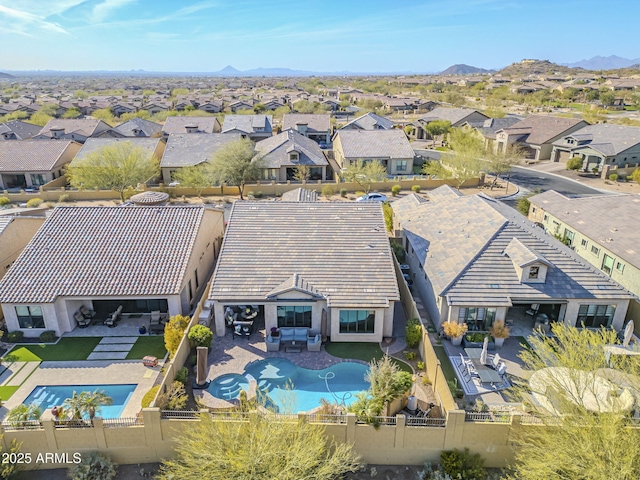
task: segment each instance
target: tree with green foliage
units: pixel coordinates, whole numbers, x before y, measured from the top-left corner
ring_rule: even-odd
[[[378,399],[384,407],[385,411],[384,415],[389,415],[389,407],[391,402],[404,394],[411,389],[413,382],[411,374],[407,372],[401,371],[397,364],[391,360],[389,356],[385,354],[380,360],[372,360],[370,363],[370,369],[365,375],[365,381],[370,383],[369,393],[374,398]]]
[[[200,419],[176,439],[175,456],[163,462],[157,478],[161,480],[179,479],[184,480],[225,480],[230,479],[277,480],[328,480],[341,478],[344,473],[357,471],[359,462],[348,443],[338,443],[325,434],[324,426],[303,421],[291,422],[271,419],[263,415],[250,415],[242,421],[232,422],[216,421],[208,415],[202,415]]]
[[[485,154],[488,161],[488,165],[487,169],[490,174],[494,176],[490,189],[493,190],[500,176],[507,176],[507,182],[509,182],[512,169],[521,163],[524,156],[524,152],[520,146],[516,144],[512,144],[507,147],[506,151],[498,152],[494,154]]]
[[[303,182],[307,181],[310,177],[310,175],[311,171],[309,165],[300,164],[295,167],[293,176],[294,180],[298,181]]]
[[[109,456],[96,452],[83,453],[80,462],[71,466],[69,469],[68,475],[71,480],[111,480],[115,478],[117,474],[118,465],[111,460]]]
[[[62,116],[62,118],[67,119],[73,119],[78,118],[82,116],[82,114],[78,108],[68,108]]]
[[[427,123],[424,127],[425,132],[431,137],[433,142],[432,146],[435,147],[437,137],[448,134],[452,129],[450,121],[446,120],[437,120]]]
[[[616,96],[614,92],[607,89],[600,92],[599,99],[602,105],[606,107],[609,106],[613,105],[614,102],[616,98]]]
[[[582,158],[583,157],[571,157],[567,162],[566,166],[567,170],[578,170],[582,168],[584,162]]]
[[[185,331],[191,319],[187,316],[177,315],[172,317],[171,317],[165,326],[164,337],[165,347],[172,358],[175,354],[183,337]]]
[[[640,169],[636,168],[631,174],[632,180],[639,184],[640,184]]]
[[[94,111],[91,115],[92,117],[103,121],[111,126],[115,126],[117,122],[111,108],[106,108],[100,109]]]
[[[516,208],[522,215],[527,216],[528,216],[530,208],[530,202],[527,196],[523,196],[525,197],[522,197],[517,201]]]
[[[421,170],[423,174],[431,176],[438,179],[448,179],[453,177],[453,173],[443,165],[440,161],[436,160],[432,160],[424,163]]]
[[[450,145],[453,151],[444,153],[440,160],[441,165],[440,167],[430,162],[427,167],[423,167],[424,172],[431,175],[450,175],[439,178],[454,178],[458,189],[468,180],[479,176],[483,164],[482,158],[485,154],[483,141],[477,132],[457,128],[451,130],[450,141]],[[447,169],[450,173],[445,172]]]
[[[80,394],[81,400],[81,408],[84,413],[89,416],[90,421],[94,419],[96,415],[100,410],[102,406],[110,406],[114,400],[103,391],[96,390],[92,391],[83,392]]]
[[[0,479],[10,479],[15,477],[13,476],[21,470],[22,464],[17,462],[3,461],[0,464]],[[11,454],[20,454],[23,443],[17,441],[14,437],[6,451],[3,447],[3,434],[0,434],[0,457],[5,459],[8,455],[10,459]]]
[[[90,153],[80,159],[76,159],[67,169],[67,176],[71,185],[77,188],[92,189],[90,188],[109,189],[119,192],[121,200],[125,201],[124,192],[129,188],[134,188],[140,183],[145,183],[159,174],[159,161],[150,153],[128,141],[105,146]]]
[[[205,162],[197,165],[179,168],[173,174],[173,180],[179,182],[181,186],[194,189],[198,197],[201,198],[203,190],[212,186],[212,181],[210,169]]]
[[[196,347],[202,346],[207,348],[211,347],[211,343],[213,338],[213,333],[210,328],[203,325],[195,325],[188,331],[188,338],[193,346]]]
[[[74,91],[73,96],[74,98],[81,99],[83,100],[88,98],[89,95],[84,90],[80,89]]]
[[[9,411],[6,419],[10,424],[14,425],[18,425],[24,422],[32,420],[38,420],[42,414],[41,409],[37,405],[33,404],[26,405],[24,404],[20,404]]]
[[[343,181],[356,183],[367,193],[369,193],[371,187],[371,183],[381,181],[385,179],[387,174],[387,169],[380,161],[364,161],[360,159],[350,163],[347,167],[341,174]]]
[[[384,218],[385,220],[385,225],[386,229],[388,232],[392,232],[393,228],[393,210],[389,202],[383,202],[382,205]]]
[[[531,387],[526,380],[515,385],[513,396],[522,401],[538,412],[543,425],[521,428],[515,440],[518,444],[511,478],[522,480],[555,479],[588,480],[610,479],[633,480],[640,478],[640,429],[635,425],[623,401],[615,401],[625,395],[636,396],[636,403],[640,391],[638,380],[640,373],[640,363],[637,356],[625,355],[608,355],[605,346],[616,343],[616,331],[604,328],[597,330],[570,327],[562,323],[554,323],[551,328],[553,336],[529,336],[530,347],[520,354],[525,370],[536,372],[551,367],[561,374],[545,375],[545,391],[540,393],[549,399],[550,403],[531,402]],[[602,387],[603,382],[610,382],[617,386],[595,409],[594,400],[602,397],[597,393]]]
[[[225,183],[229,185],[238,186],[241,201],[243,198],[244,188],[246,183],[257,180],[261,177],[263,166],[263,162],[261,156],[256,152],[254,143],[249,139],[240,139],[236,141],[228,143],[221,148],[217,150],[210,161],[209,166],[212,177],[215,181],[221,184]]]

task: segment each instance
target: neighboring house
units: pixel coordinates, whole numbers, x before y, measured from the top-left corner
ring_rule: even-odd
[[[77,161],[81,160],[88,155],[101,149],[118,144],[129,143],[136,147],[141,149],[146,153],[154,157],[159,162],[163,155],[165,148],[165,143],[159,138],[89,138],[84,144],[71,163],[73,166]]]
[[[37,188],[63,175],[64,166],[70,163],[80,149],[81,144],[68,140],[56,142],[49,142],[38,140],[26,140],[22,141],[14,141],[0,142],[0,189],[23,188]]]
[[[153,101],[142,106],[142,109],[147,111],[151,114],[154,114],[171,110],[171,104],[157,101]]]
[[[379,161],[386,167],[388,175],[405,175],[413,173],[414,152],[406,136],[402,130],[392,129],[394,130],[339,130],[334,137],[333,146],[335,160],[341,169],[345,169],[353,162],[358,160],[369,161]]]
[[[107,124],[101,120],[83,118],[85,119],[52,119],[43,127],[37,135],[32,138],[36,139],[73,140],[80,143],[84,143],[87,138],[102,136],[121,137],[121,134],[115,131]]]
[[[310,167],[310,180],[325,180],[328,162],[323,152],[316,142],[304,136],[293,129],[290,129],[257,143],[255,147],[264,166],[262,179],[267,180],[273,180],[279,182],[293,181],[297,166],[302,165]]]
[[[149,137],[158,136],[162,129],[162,125],[151,121],[140,118],[134,118],[117,126],[112,129],[124,137]]]
[[[238,133],[247,139],[247,137],[256,142],[272,136],[272,131],[273,119],[272,115],[225,115],[221,133]]]
[[[0,124],[0,140],[23,140],[30,139],[35,136],[40,132],[41,128],[42,127],[18,120],[14,120]]]
[[[168,184],[173,181],[173,173],[180,168],[198,165],[205,162],[208,162],[216,151],[225,145],[241,138],[239,134],[214,134],[198,135],[188,134],[173,134],[169,136],[160,164],[163,183]]]
[[[282,194],[281,199],[284,202],[314,202],[318,201],[319,197],[316,191],[311,190],[304,188],[296,188],[296,189],[288,191]]]
[[[553,143],[563,137],[583,128],[589,124],[583,120],[571,118],[547,116],[543,115],[533,115],[509,127],[497,131],[494,146],[494,153],[504,152],[511,144],[516,144],[523,148],[525,157],[536,161],[550,159]]]
[[[206,134],[219,133],[221,129],[220,124],[217,118],[213,116],[200,117],[196,116],[170,116],[165,120],[165,124],[162,128],[162,133],[165,140],[172,134],[195,134],[202,133]]]
[[[340,130],[391,130],[395,125],[393,121],[372,113],[367,113],[350,121],[340,128]]]
[[[634,127],[603,123],[594,125],[588,125],[554,142],[550,158],[554,161],[566,160],[572,157],[581,157],[583,161],[583,167],[584,171],[590,171],[595,167],[602,169],[605,165],[623,167],[628,164],[638,164],[640,160],[640,127]]]
[[[227,306],[256,305],[263,316],[267,333],[274,327],[296,326],[310,328],[311,332],[330,336],[332,342],[381,342],[383,338],[392,336],[394,310],[400,299],[395,272],[393,255],[385,229],[382,207],[379,203],[317,202],[250,202],[236,201],[233,205],[221,251],[213,277],[209,298],[214,303],[216,335],[225,336],[224,310]]]
[[[640,297],[640,250],[638,246],[638,233],[640,229],[640,197],[636,195],[600,195],[588,197],[570,198],[551,190],[529,198],[530,204],[529,219],[542,225],[549,234],[557,236],[585,260],[636,295]],[[628,317],[637,319],[640,312],[640,304],[632,302]]]
[[[416,121],[409,124],[412,128],[409,137],[414,140],[427,140],[432,138],[424,128],[431,122],[436,121],[449,121],[452,127],[460,127],[466,123],[473,127],[482,125],[489,117],[475,110],[467,108],[457,108],[439,107],[422,116]]]
[[[551,320],[574,326],[584,324],[588,327],[610,326],[621,330],[632,295],[609,277],[595,270],[571,250],[508,206],[485,195],[463,195],[447,185],[428,193],[428,201],[413,194],[392,203],[396,225],[401,232],[416,291],[421,295],[431,318],[439,326],[445,321],[466,322],[471,330],[485,330],[496,320],[512,320],[517,312],[533,312],[535,316],[543,313]],[[534,321],[532,317],[529,326],[533,327]]]
[[[76,328],[74,313],[83,305],[96,311],[96,318],[104,318],[121,304],[123,313],[142,314],[157,310],[173,315],[190,313],[204,289],[215,259],[224,224],[223,212],[198,206],[157,206],[65,207],[54,210],[0,283],[0,301],[9,331],[23,331],[26,337],[37,337],[46,330],[53,330],[59,336]]]
[[[130,103],[125,103],[121,102],[112,106],[112,111],[115,116],[119,117],[125,114],[135,113],[139,109],[137,105]]]
[[[517,123],[523,119],[521,117],[513,116],[506,116],[502,118],[489,118],[480,124],[476,123],[471,124],[465,122],[461,127],[463,128],[467,127],[475,130],[484,137],[485,144],[485,148],[493,150],[493,146],[496,138],[496,132],[502,129],[507,128]]]
[[[331,118],[329,114],[285,114],[283,118],[282,132],[292,128],[302,135],[311,139],[318,143],[322,143],[329,145],[331,141]]]
[[[198,105],[198,109],[212,114],[222,112],[224,107],[222,100],[206,100]]]

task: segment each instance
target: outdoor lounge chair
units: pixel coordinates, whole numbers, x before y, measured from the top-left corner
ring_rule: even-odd
[[[79,310],[83,317],[87,319],[92,319],[95,315],[96,314],[94,310],[91,310],[84,305],[82,305]]]
[[[82,315],[80,311],[79,311],[74,314],[74,318],[80,328],[85,328],[89,326],[91,322],[91,318],[87,318]]]
[[[157,325],[163,323],[165,323],[167,319],[165,314],[163,314],[159,311],[151,311],[151,316],[150,325]]]
[[[497,370],[499,365],[501,361],[501,358],[498,352],[493,356],[492,360],[491,365],[492,363],[493,368]]]
[[[320,334],[316,334],[315,336],[309,336],[307,340],[307,350],[310,351],[315,351],[319,352],[321,349],[321,338]]]

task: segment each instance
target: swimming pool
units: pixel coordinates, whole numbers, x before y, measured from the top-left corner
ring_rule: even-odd
[[[249,385],[248,376],[255,378],[259,389],[268,395],[269,402],[278,412],[289,413],[311,410],[319,406],[321,398],[333,403],[349,405],[354,401],[356,394],[369,388],[369,384],[363,379],[369,368],[368,365],[352,362],[342,362],[321,370],[312,370],[300,367],[285,359],[279,358],[270,358],[254,362],[246,367],[243,375],[237,374],[224,374],[214,379],[207,390],[215,397],[227,400],[238,398],[241,390],[248,390]]]
[[[135,384],[112,384],[108,385],[83,385],[55,386],[37,386],[23,402],[25,405],[34,404],[38,405],[43,412],[55,406],[61,406],[66,398],[71,398],[74,391],[78,393],[85,391],[88,392],[101,391],[113,399],[113,403],[108,406],[102,406],[99,411],[97,416],[104,418],[119,418],[137,385]]]

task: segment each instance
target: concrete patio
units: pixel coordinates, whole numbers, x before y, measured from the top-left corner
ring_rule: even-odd
[[[91,325],[85,328],[76,327],[73,331],[64,334],[65,337],[103,337],[116,336],[120,337],[127,336],[134,336],[149,335],[149,331],[151,316],[150,314],[141,314],[141,316],[131,316],[131,314],[123,314],[115,327],[109,327],[104,325],[102,321],[94,319]],[[146,334],[140,334],[139,329],[143,325],[146,329]]]

